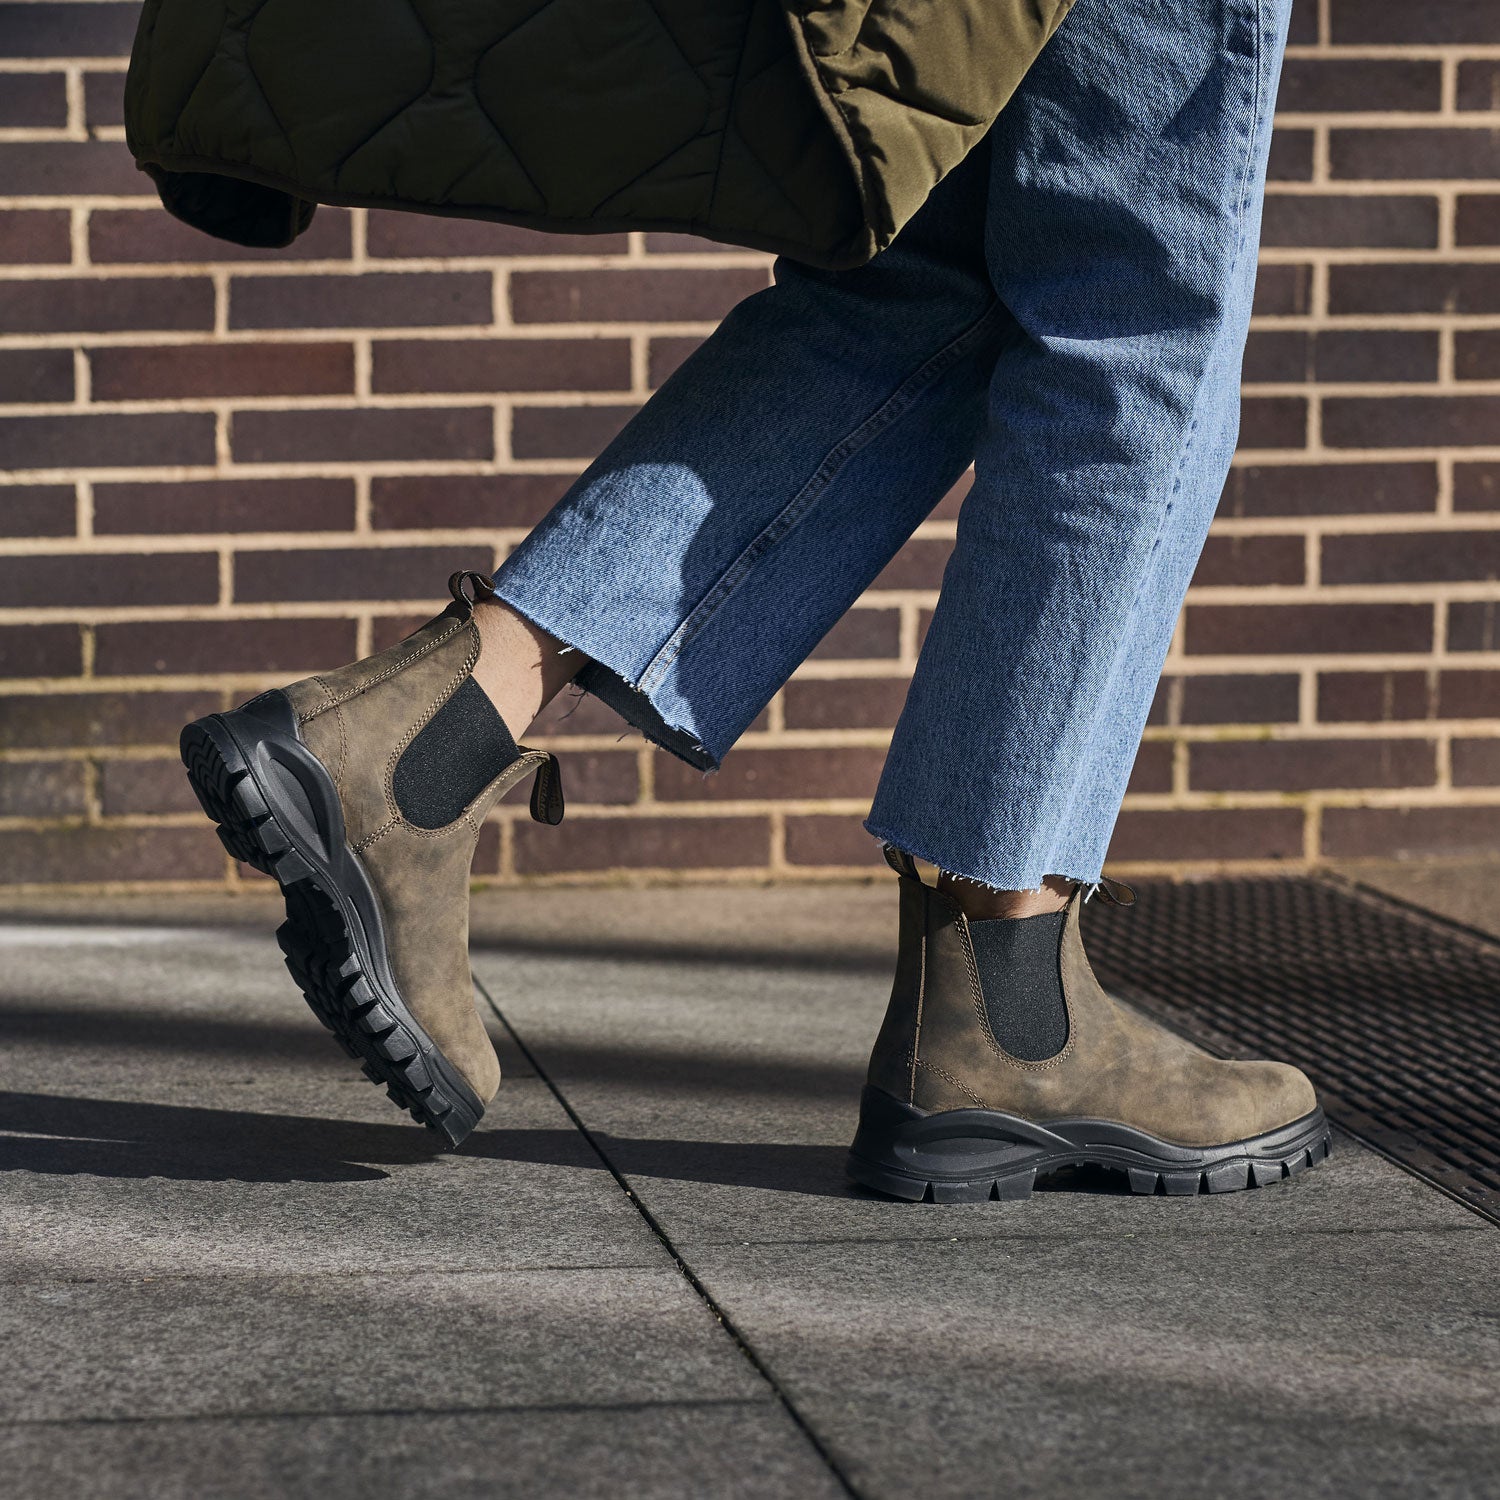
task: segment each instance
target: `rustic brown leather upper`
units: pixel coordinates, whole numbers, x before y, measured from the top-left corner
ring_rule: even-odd
[[[1316,1094],[1302,1072],[1281,1063],[1221,1061],[1111,998],[1100,985],[1084,953],[1079,925],[1082,886],[1070,902],[1060,950],[1061,981],[1068,1014],[1068,1040],[1059,1054],[1043,1062],[1029,1062],[1010,1056],[997,1043],[989,1025],[966,919],[957,904],[913,875],[901,874],[900,948],[891,1001],[871,1059],[869,1082],[902,1101],[929,1112],[979,1107],[1005,1112],[1039,1123],[1083,1117],[1127,1124],[1175,1145],[1206,1146],[1237,1142],[1299,1119],[1316,1108]]]

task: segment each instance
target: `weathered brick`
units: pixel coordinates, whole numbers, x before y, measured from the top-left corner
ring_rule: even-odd
[[[1454,372],[1457,379],[1500,380],[1500,329],[1458,330],[1454,337]]]
[[[175,749],[183,724],[224,707],[219,692],[95,691],[0,697],[0,749],[96,748],[153,745]]]
[[[1438,673],[1438,714],[1442,719],[1487,719],[1500,718],[1500,669],[1449,669]]]
[[[80,816],[87,812],[87,769],[83,762],[68,760],[0,762],[0,817],[53,818]]]
[[[1416,447],[1493,445],[1500,430],[1500,396],[1407,396],[1398,401],[1374,397],[1328,397],[1323,404],[1323,440],[1328,447]]]
[[[138,209],[94,209],[89,218],[89,257],[96,264],[275,262],[348,259],[353,244],[348,211],[320,206],[310,227],[289,245],[272,249],[244,246],[206,234],[162,212],[155,204]]]
[[[430,394],[467,391],[524,392],[530,391],[627,390],[631,383],[630,341],[617,338],[482,339],[379,340],[373,344],[372,388],[378,392]]]
[[[688,817],[570,818],[554,829],[522,820],[516,823],[514,852],[517,871],[524,874],[553,874],[575,872],[600,872],[612,869],[669,869],[675,872],[694,869],[762,868],[768,861],[770,849],[769,821],[764,817]]]
[[[1435,710],[1436,682],[1427,672],[1411,670],[1390,671],[1328,672],[1317,674],[1317,716],[1323,722],[1394,722],[1427,719]]]
[[[1500,651],[1500,602],[1489,600],[1478,601],[1455,601],[1448,604],[1448,647],[1454,651]]]
[[[5,75],[4,84],[0,91],[0,128],[22,128],[37,129],[60,128],[66,125],[68,110],[64,74],[60,73],[10,73]],[[8,39],[0,42],[0,46],[8,46]]]
[[[511,445],[513,455],[518,459],[592,459],[613,439],[639,409],[638,404],[546,407],[517,406],[512,412]]]
[[[70,553],[0,557],[0,595],[8,607],[110,606],[114,605],[214,603],[218,595],[218,557],[211,553]]]
[[[793,866],[849,867],[885,866],[880,844],[864,827],[860,817],[825,814],[788,816],[785,821],[785,850],[787,862]]]
[[[620,269],[515,272],[511,278],[511,312],[516,322],[718,321],[740,300],[770,284],[766,270],[736,268],[672,269]]]
[[[1256,276],[1253,311],[1258,316],[1306,315],[1311,309],[1312,268],[1307,265],[1270,263],[1259,265]]]
[[[893,658],[899,655],[900,613],[895,609],[853,608],[835,623],[810,654],[810,659],[868,660]]]
[[[1302,851],[1304,813],[1296,807],[1257,808],[1122,809],[1109,844],[1110,861],[1163,861],[1297,858]]]
[[[275,620],[167,620],[108,622],[96,627],[95,673],[99,676],[127,676],[161,674],[282,673],[299,676],[340,666],[356,657],[356,626],[353,620],[317,618]]]
[[[1462,59],[1458,64],[1456,98],[1456,107],[1460,110],[1500,112],[1500,59]]]
[[[237,552],[234,561],[234,598],[238,602],[417,599],[438,599],[450,574],[459,569],[491,570],[493,551],[469,546],[358,548],[354,547],[295,551],[274,550]]]
[[[1370,264],[1336,264],[1329,268],[1329,311],[1334,314],[1375,314],[1434,313],[1483,314],[1500,312],[1500,262],[1390,262]]]
[[[1189,751],[1189,786],[1197,791],[1307,791],[1326,788],[1387,788],[1432,786],[1436,779],[1436,748],[1432,740],[1379,738],[1375,739],[1276,741],[1264,740],[1191,744]]]
[[[487,272],[368,272],[354,275],[238,276],[230,282],[229,326],[234,329],[365,327],[419,327],[445,325],[487,325],[493,321],[493,281]]]
[[[105,483],[94,486],[94,529],[97,534],[199,534],[347,530],[353,525],[355,510],[354,483],[350,479],[306,477],[298,478]]]
[[[1321,853],[1328,858],[1413,858],[1450,855],[1492,855],[1500,840],[1500,806],[1459,806],[1408,808],[1326,808],[1322,814]]]
[[[1280,77],[1276,103],[1278,112],[1315,112],[1436,111],[1441,105],[1441,64],[1433,59],[1308,57],[1286,58]]]
[[[1500,737],[1483,738],[1454,738],[1451,747],[1452,780],[1455,786],[1500,785]]]
[[[314,408],[236,411],[232,416],[231,445],[236,463],[316,462],[366,462],[400,460],[488,460],[494,455],[492,410],[486,406],[446,408]]]
[[[81,54],[96,57],[117,56],[129,53],[139,17],[140,6],[130,3],[68,3],[64,0],[50,0],[46,3],[24,2],[0,4],[0,56],[25,59],[70,58]]]
[[[705,340],[696,336],[669,336],[651,339],[648,348],[648,382],[653,389],[660,387]]]
[[[541,519],[567,490],[573,477],[565,474],[503,474],[485,475],[376,476],[371,485],[371,521],[378,531],[439,528],[529,528]]]
[[[1314,133],[1310,130],[1281,127],[1274,131],[1269,154],[1267,172],[1267,181],[1311,181],[1313,174]]]
[[[1328,584],[1408,582],[1454,582],[1500,578],[1500,531],[1432,531],[1423,532],[1334,535],[1323,538],[1321,579]]]
[[[1208,536],[1192,579],[1193,586],[1251,586],[1271,584],[1299,584],[1305,581],[1305,542],[1300,535],[1215,535]]]
[[[76,529],[76,494],[74,486],[58,484],[0,486],[0,537],[44,537],[73,535]]]
[[[1268,449],[1299,448],[1305,446],[1307,437],[1308,404],[1302,397],[1247,397],[1242,400],[1239,442],[1241,449]]]
[[[90,280],[78,276],[15,282],[0,282],[0,328],[12,333],[211,330],[214,313],[213,283],[202,277],[171,278],[129,277]]]
[[[284,343],[118,346],[96,348],[90,352],[93,397],[97,400],[181,399],[354,393],[353,345],[337,343]]]
[[[1160,794],[1172,792],[1174,748],[1170,741],[1154,741],[1142,742],[1138,747],[1126,788],[1126,794]]]
[[[1432,195],[1299,194],[1270,192],[1264,200],[1261,244],[1273,247],[1306,247],[1435,248],[1438,241],[1438,200]]]
[[[1185,612],[1185,650],[1191,654],[1387,653],[1428,651],[1432,646],[1433,609],[1426,604],[1374,603],[1247,604],[1241,605],[1189,605]]]
[[[1404,128],[1336,129],[1330,132],[1330,175],[1336,179],[1374,180],[1411,179],[1490,179],[1500,176],[1500,142],[1492,130],[1463,128]]]
[[[1493,462],[1455,463],[1453,470],[1453,506],[1457,511],[1487,511],[1500,509],[1500,463]]]
[[[861,678],[839,680],[801,679],[790,681],[784,689],[785,725],[789,729],[884,728],[894,724],[904,704],[910,684],[909,677]]]
[[[1337,514],[1432,512],[1436,507],[1439,480],[1435,463],[1415,461],[1390,463],[1238,464],[1230,472],[1217,513],[1229,517]]]
[[[105,759],[99,765],[99,789],[101,812],[107,817],[165,814],[199,811],[199,806],[179,757],[146,759]]]
[[[66,349],[0,349],[0,402],[39,403],[72,401],[74,393],[73,352]]]
[[[49,624],[40,625],[0,626],[0,678],[42,678],[76,676],[82,672],[82,641],[79,627],[72,624]],[[10,699],[0,712],[25,712],[26,700]]]
[[[1429,0],[1417,8],[1401,0],[1330,0],[1330,36],[1334,45],[1398,45],[1402,44],[1435,45],[1473,43],[1500,43],[1500,14],[1489,0]]]
[[[21,264],[67,263],[71,258],[70,217],[66,210],[24,210],[0,210],[0,263]]]
[[[952,539],[918,537],[907,541],[876,578],[871,587],[878,590],[893,589],[935,590],[941,586],[943,573],[954,546]]]
[[[1299,714],[1299,681],[1296,675],[1283,673],[1263,673],[1186,675],[1181,680],[1179,723],[1186,725],[1215,724],[1255,724],[1296,721]]]
[[[621,233],[594,235],[551,234],[499,223],[373,209],[369,214],[367,241],[369,255],[378,258],[506,257],[565,254],[578,255],[623,254],[628,248],[627,236]]]
[[[72,823],[43,831],[19,829],[0,830],[0,882],[7,884],[81,884],[114,881],[173,881],[218,879],[223,873],[224,855],[208,830],[170,827],[86,825]]]
[[[1487,246],[1500,244],[1500,194],[1459,194],[1456,199],[1455,226],[1455,243],[1459,246]]]
[[[9,196],[36,196],[54,199],[154,195],[155,190],[148,177],[136,169],[128,151],[115,141],[46,141],[0,142],[0,180]]]
[[[740,746],[717,774],[706,775],[676,758],[659,757],[655,774],[655,796],[662,802],[707,802],[773,799],[869,798],[873,794],[885,757],[885,750],[871,747],[751,748]]]
[[[170,413],[86,413],[0,418],[0,453],[5,453],[7,463],[17,469],[56,469],[134,467],[185,464],[211,464],[215,461],[214,418],[211,413],[174,412]]]

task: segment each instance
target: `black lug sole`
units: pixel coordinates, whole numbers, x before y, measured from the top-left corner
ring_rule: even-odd
[[[1133,1193],[1189,1196],[1266,1186],[1297,1175],[1329,1156],[1332,1138],[1321,1108],[1280,1128],[1246,1140],[1205,1148],[1180,1147],[1115,1122],[1076,1119],[1040,1125],[1000,1112],[975,1108],[928,1114],[867,1085],[862,1099],[860,1125],[846,1167],[853,1182],[901,1200],[949,1203],[1029,1198],[1037,1179],[1065,1167],[1093,1165],[1126,1173]]]
[[[192,789],[229,855],[276,879],[285,898],[287,918],[276,934],[288,968],[312,1011],[374,1084],[384,1086],[392,1101],[455,1148],[470,1134],[485,1107],[407,1009],[392,975],[378,900],[357,857],[345,842],[342,807],[329,774],[299,739],[295,714],[283,693],[270,692],[236,710],[199,719],[183,729],[179,749]]]

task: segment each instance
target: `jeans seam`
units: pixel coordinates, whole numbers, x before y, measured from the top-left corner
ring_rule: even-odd
[[[1005,314],[1004,304],[996,298],[984,314],[928,358],[887,397],[878,408],[830,449],[809,479],[780,512],[746,546],[662,646],[634,685],[644,692],[659,685],[677,658],[741,584],[764,554],[790,532],[853,457],[909,410],[919,397]]]

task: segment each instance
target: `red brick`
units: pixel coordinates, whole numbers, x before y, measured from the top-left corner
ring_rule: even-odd
[[[1438,373],[1438,333],[1426,330],[1387,329],[1381,330],[1325,330],[1311,336],[1314,374],[1318,381],[1355,383],[1434,381]]]
[[[66,126],[68,112],[65,77],[62,73],[7,73],[0,97],[0,128],[56,129]]]
[[[159,330],[207,330],[213,327],[214,293],[210,280],[200,277],[173,278],[129,277],[89,280],[67,277],[0,283],[0,325],[9,333],[43,333],[63,331],[101,332]]]
[[[597,697],[570,686],[557,695],[540,713],[528,736],[529,741],[544,737],[559,737],[585,735],[602,735],[625,736],[638,742],[641,736]]]
[[[1500,463],[1456,463],[1453,469],[1453,506],[1458,511],[1487,511],[1500,509]]]
[[[77,676],[82,672],[82,647],[79,627],[74,624],[58,624],[0,626],[0,678],[39,678]],[[23,700],[11,700],[6,707],[11,712],[24,711],[26,706]]]
[[[1334,535],[1323,538],[1321,576],[1325,584],[1476,581],[1500,577],[1500,530],[1467,532],[1451,531]]]
[[[136,170],[128,151],[115,141],[54,141],[0,142],[0,180],[9,196],[43,196],[51,198],[142,196],[156,192],[147,175]]]
[[[1379,738],[1359,740],[1247,741],[1192,744],[1189,750],[1189,786],[1198,791],[1309,791],[1322,788],[1388,788],[1432,786],[1436,779],[1435,742],[1428,740]]]
[[[1500,113],[1500,59],[1466,59],[1459,62],[1457,80],[1456,107],[1460,110],[1471,110]]]
[[[1301,604],[1189,605],[1185,612],[1185,649],[1192,654],[1374,653],[1430,651],[1432,645],[1433,611],[1430,605],[1397,603],[1311,603]]]
[[[119,400],[294,395],[352,394],[354,390],[353,345],[333,343],[237,344],[122,346],[98,348],[91,351],[92,391],[95,400]]]
[[[1479,805],[1412,808],[1326,808],[1322,816],[1321,851],[1326,858],[1412,858],[1449,855],[1492,855],[1500,840],[1500,806]]]
[[[721,319],[737,302],[770,284],[767,270],[726,268],[700,269],[623,269],[517,272],[511,276],[511,309],[515,322],[712,321]]]
[[[1398,401],[1375,397],[1328,397],[1323,404],[1323,439],[1329,447],[1415,447],[1492,445],[1500,431],[1500,396],[1405,396]]]
[[[216,602],[218,595],[218,558],[212,553],[68,554],[0,557],[0,596],[9,607],[103,606],[149,604],[199,604]]]
[[[1452,779],[1455,786],[1500,785],[1500,738],[1491,737],[1482,739],[1455,738],[1451,747]]]
[[[1298,858],[1302,854],[1303,814],[1297,807],[1260,808],[1124,809],[1120,814],[1108,849],[1110,861],[1164,861]]]
[[[1305,542],[1301,536],[1249,535],[1209,535],[1192,578],[1192,586],[1252,586],[1274,584],[1299,584],[1305,581]]]
[[[231,445],[236,463],[319,462],[366,462],[400,460],[490,460],[494,455],[492,410],[486,406],[447,408],[316,408],[236,411],[232,416]]]
[[[874,589],[903,589],[936,590],[940,588],[947,561],[953,550],[954,542],[946,538],[915,538],[906,542],[870,586]]]
[[[15,829],[0,831],[0,880],[7,884],[98,883],[110,881],[164,881],[209,880],[221,878],[226,858],[208,829],[66,825],[42,831]]]
[[[1267,181],[1310,181],[1313,174],[1313,152],[1314,136],[1311,130],[1280,127],[1275,130],[1271,143],[1267,172]]]
[[[375,477],[371,487],[372,524],[379,530],[446,528],[529,528],[539,521],[565,493],[573,478],[565,474],[502,474],[498,475],[451,475]]]
[[[1451,602],[1448,606],[1448,644],[1451,651],[1500,651],[1500,603],[1492,600],[1465,602]]]
[[[894,658],[899,655],[900,613],[895,609],[856,608],[851,609],[835,623],[810,654],[811,659],[865,660]]]
[[[84,75],[85,111],[85,123],[91,133],[103,128],[123,126],[124,120],[123,100],[125,75],[122,71],[86,71]]]
[[[0,349],[0,402],[31,403],[66,402],[74,398],[73,351],[65,349]]]
[[[639,794],[639,776],[635,749],[628,748],[616,751],[592,751],[568,750],[563,765],[563,780],[570,818],[578,808],[603,805],[627,805],[635,802]],[[530,796],[531,783],[528,777],[507,795],[506,801],[524,804]]]
[[[0,263],[22,264],[67,263],[71,258],[70,217],[66,210],[0,210]]]
[[[1385,179],[1489,179],[1500,176],[1500,141],[1493,130],[1460,128],[1399,128],[1335,129],[1329,133],[1330,175],[1335,179],[1378,180]]]
[[[564,254],[581,255],[622,254],[629,248],[626,234],[616,233],[594,235],[550,234],[514,226],[477,220],[389,211],[370,211],[367,240],[369,255],[378,258],[502,257]]]
[[[1329,271],[1329,311],[1334,314],[1376,314],[1431,313],[1486,314],[1500,312],[1500,262],[1397,262],[1393,263],[1333,265]]]
[[[516,459],[593,459],[618,433],[640,408],[636,405],[610,405],[540,407],[517,406],[512,413],[511,449]]]
[[[1235,465],[1229,475],[1218,513],[1226,517],[1338,514],[1433,512],[1436,506],[1438,488],[1437,467],[1431,462],[1398,462],[1394,463],[1293,464],[1263,464]]]
[[[654,389],[660,387],[704,341],[700,336],[670,336],[650,339],[648,350],[648,383]]]
[[[515,860],[517,870],[525,875],[649,868],[669,870],[755,868],[765,867],[770,853],[769,821],[761,816],[740,817],[692,817],[570,818],[554,829],[522,820],[515,827]]]
[[[0,817],[53,818],[83,815],[87,810],[86,766],[80,761],[23,761],[19,762],[0,762]]]
[[[893,726],[903,707],[910,684],[910,677],[862,678],[840,680],[800,679],[789,682],[784,689],[785,724],[790,729],[885,728]]]
[[[1185,725],[1212,724],[1257,724],[1296,721],[1299,715],[1299,680],[1296,675],[1283,673],[1265,674],[1246,673],[1189,675],[1182,677],[1178,722]]]
[[[1460,330],[1455,333],[1455,374],[1458,379],[1500,380],[1500,329]]]
[[[1293,57],[1285,60],[1275,101],[1278,112],[1317,112],[1436,111],[1441,103],[1441,65],[1437,60],[1316,57]]]
[[[1429,0],[1421,6],[1412,6],[1405,0],[1330,0],[1331,40],[1337,45],[1396,45],[1403,44],[1432,45],[1472,43],[1500,43],[1500,14],[1489,0]]]
[[[73,535],[76,529],[76,492],[74,486],[37,484],[0,486],[0,537],[44,537]]]
[[[1459,194],[1456,199],[1455,230],[1455,243],[1460,246],[1484,246],[1500,244],[1500,194]]]
[[[1242,400],[1239,444],[1242,449],[1299,448],[1306,445],[1308,404],[1302,397],[1248,397]]]
[[[113,691],[21,695],[0,699],[0,749],[52,749],[160,745],[175,750],[183,724],[223,708],[220,694],[204,692]]]
[[[1430,195],[1291,194],[1271,192],[1265,197],[1260,244],[1273,247],[1314,247],[1435,248],[1438,241],[1437,199]]]
[[[1127,794],[1149,794],[1170,793],[1173,786],[1174,746],[1168,741],[1150,741],[1139,744],[1126,789]]]
[[[215,460],[214,418],[211,413],[178,412],[121,414],[97,413],[0,418],[0,451],[14,469],[129,467],[187,464],[212,464]]]
[[[234,599],[241,602],[413,599],[435,600],[445,592],[445,582],[454,571],[467,568],[488,571],[493,567],[492,550],[463,546],[440,547],[345,548],[298,551],[246,551],[236,554],[234,565]]]
[[[288,246],[271,249],[243,246],[204,233],[151,206],[140,209],[94,209],[89,218],[89,258],[96,264],[271,262],[348,259],[352,244],[350,217],[347,211],[320,205],[310,227]]]
[[[1242,379],[1247,384],[1312,380],[1312,334],[1302,329],[1251,329],[1247,340],[1242,366]]]
[[[229,326],[234,329],[260,329],[344,327],[422,327],[438,325],[486,325],[493,321],[493,282],[488,272],[369,272],[353,275],[234,276],[230,285]]]
[[[485,339],[376,341],[373,346],[372,388],[376,391],[428,394],[469,391],[574,391],[627,390],[631,383],[630,341],[616,338]]]
[[[674,758],[660,758],[655,775],[655,795],[659,801],[717,802],[726,800],[864,798],[872,796],[886,755],[883,749],[864,747],[833,747],[766,749],[740,747],[727,759],[719,772],[708,776]]]
[[[103,57],[129,54],[139,16],[139,6],[129,3],[62,3],[52,0],[48,3],[0,3],[0,55],[12,58],[70,58],[80,54]],[[80,38],[87,38],[86,45],[80,46]]]
[[[356,625],[351,619],[279,619],[267,620],[135,621],[104,623],[96,627],[95,674],[101,677],[163,674],[284,673],[290,678],[340,666],[356,657]]]
[[[1500,718],[1500,669],[1463,669],[1440,671],[1438,688],[1438,717],[1451,719]]]
[[[1306,315],[1310,310],[1311,300],[1312,268],[1306,265],[1276,264],[1260,264],[1256,277],[1253,312],[1258,316]]]
[[[744,253],[739,247],[702,238],[691,234],[672,232],[649,232],[644,236],[645,248],[649,254],[703,254],[710,255]]]
[[[1400,671],[1336,672],[1319,673],[1317,680],[1317,716],[1323,722],[1388,722],[1422,720],[1432,716],[1435,707],[1436,683],[1425,671]]]
[[[1319,40],[1318,0],[1294,0],[1289,27],[1288,40],[1291,45],[1316,45]]]
[[[788,864],[805,867],[860,867],[885,865],[880,843],[864,829],[862,819],[857,816],[820,815],[792,815],[785,819],[785,851]]]
[[[197,534],[345,530],[353,525],[355,509],[354,484],[348,479],[306,477],[282,479],[234,479],[167,482],[102,483],[94,487],[94,529],[97,534]]]
[[[103,760],[99,768],[99,787],[101,810],[105,817],[193,812],[200,809],[179,757],[171,758]]]

